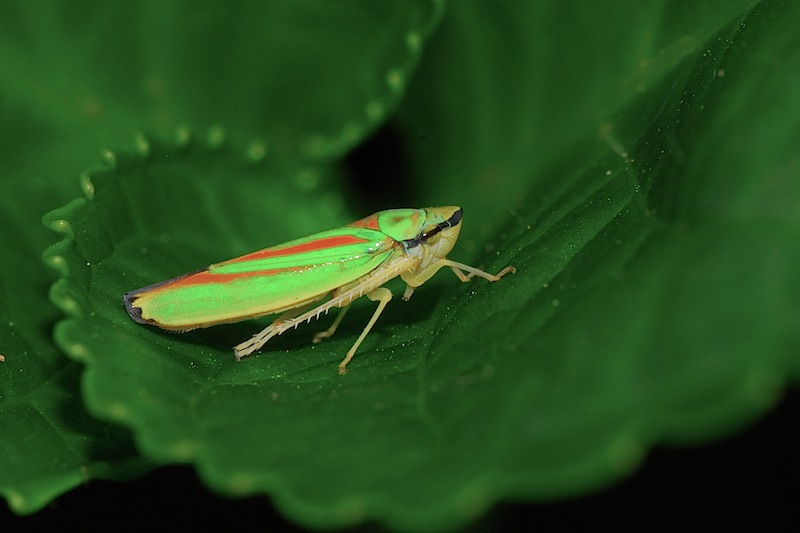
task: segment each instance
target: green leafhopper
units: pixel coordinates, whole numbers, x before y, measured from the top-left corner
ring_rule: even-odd
[[[321,232],[209,266],[205,269],[131,291],[123,295],[124,306],[134,321],[173,331],[185,331],[281,313],[268,327],[233,349],[238,360],[258,350],[271,338],[336,308],[342,309],[330,328],[314,335],[314,343],[333,335],[352,301],[364,296],[379,303],[375,312],[338,367],[339,374],[346,374],[346,367],[392,297],[392,293],[382,285],[399,275],[407,285],[402,299],[408,300],[416,288],[426,282],[442,267],[449,267],[463,283],[477,275],[493,282],[515,269],[509,265],[495,275],[445,258],[454,246],[460,233],[463,212],[460,207],[450,206],[422,209],[396,209],[381,211],[340,228]]]

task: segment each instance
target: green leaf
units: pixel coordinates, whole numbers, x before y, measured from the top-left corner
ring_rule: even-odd
[[[69,266],[69,274],[53,287],[53,300],[72,317],[57,328],[57,341],[70,355],[87,363],[86,401],[95,414],[131,426],[143,453],[157,461],[193,461],[211,487],[229,494],[267,493],[294,518],[312,526],[353,524],[373,517],[400,529],[447,527],[468,520],[500,498],[571,495],[630,472],[654,442],[701,442],[729,433],[772,405],[786,380],[797,380],[800,260],[796,155],[789,134],[797,128],[795,92],[772,92],[767,104],[757,97],[766,87],[790,85],[800,58],[785,9],[769,3],[717,27],[704,25],[693,46],[665,46],[657,72],[619,72],[618,78],[642,78],[638,94],[623,93],[614,101],[613,82],[599,85],[608,101],[595,137],[562,135],[545,164],[514,158],[509,163],[528,172],[512,175],[514,190],[526,192],[490,239],[475,247],[476,227],[463,237],[482,253],[460,254],[492,271],[513,263],[519,272],[491,286],[478,280],[465,287],[441,275],[405,303],[395,301],[351,364],[348,376],[338,377],[334,368],[370,314],[370,305],[359,306],[336,337],[314,347],[310,327],[272,341],[261,354],[235,364],[229,348],[261,327],[250,322],[177,336],[142,327],[129,320],[119,301],[123,291],[253,249],[347,221],[337,208],[326,210],[323,192],[295,186],[303,170],[271,168],[270,158],[247,168],[228,147],[214,151],[197,142],[179,150],[166,146],[92,176],[96,196],[48,218],[49,225],[64,219],[74,236],[48,254]],[[455,188],[458,202],[478,202],[477,186]],[[415,152],[419,166],[438,168],[433,156]],[[778,69],[765,58],[782,58]]]
[[[58,314],[45,297],[50,276],[38,256],[53,239],[39,222],[43,214],[74,197],[79,189],[75,177],[104,147],[125,145],[142,128],[164,134],[174,132],[182,124],[224,124],[240,138],[254,139],[248,147],[252,158],[268,150],[272,155],[293,158],[329,158],[347,150],[377,126],[396,104],[426,38],[438,19],[440,7],[415,0],[377,6],[366,0],[326,7],[316,2],[237,2],[235,6],[209,2],[140,2],[133,8],[91,0],[77,5],[4,1],[0,23],[0,190],[0,290],[0,352],[7,360],[0,367],[0,490],[16,512],[31,513],[62,492],[92,477],[123,479],[147,467],[150,462],[136,456],[127,433],[103,421],[93,420],[82,409],[79,386],[80,365],[61,357],[49,334]],[[313,187],[317,176],[312,171],[299,176],[305,187]]]
[[[90,101],[63,69],[83,64],[74,57],[77,48],[64,46],[63,35],[54,29],[48,6],[5,2],[0,20],[0,87],[3,97],[0,103],[0,267],[0,353],[4,359],[0,364],[0,491],[13,511],[24,515],[39,510],[60,494],[91,479],[128,479],[145,471],[152,464],[137,453],[129,433],[117,425],[93,418],[84,410],[80,392],[81,365],[66,358],[55,345],[50,332],[60,315],[48,300],[47,289],[53,277],[41,260],[41,251],[52,242],[52,234],[40,225],[41,215],[78,194],[76,178],[80,169],[99,152],[103,142],[119,141],[130,136],[130,126],[106,121],[91,113]]]
[[[59,313],[48,303],[46,286],[52,280],[40,259],[40,250],[47,241],[47,236],[39,224],[22,215],[22,206],[3,201],[0,216],[3,251],[0,255],[0,352],[4,357],[0,365],[0,492],[17,513],[31,513],[38,510],[59,494],[93,478],[124,480],[140,474],[151,464],[136,453],[129,434],[118,426],[92,418],[84,410],[78,389],[82,366],[65,358],[53,344],[50,333]],[[10,191],[20,193],[20,187],[2,187],[3,198],[23,199],[23,195],[9,196]],[[45,207],[40,198],[30,195],[25,206]]]
[[[0,21],[1,85],[10,97],[0,132],[3,214],[0,312],[2,401],[0,478],[14,508],[31,510],[78,481],[77,466],[118,477],[131,453],[119,428],[89,421],[77,401],[77,367],[56,354],[46,335],[54,313],[41,302],[45,277],[32,263],[45,241],[29,223],[56,200],[67,203],[67,184],[93,149],[120,144],[143,124],[163,138],[183,122],[176,142],[140,141],[133,153],[110,152],[106,169],[86,172],[87,195],[48,215],[45,223],[65,236],[45,257],[61,276],[50,297],[68,315],[55,329],[59,347],[87,366],[82,385],[89,412],[130,428],[146,462],[193,462],[211,488],[226,494],[267,494],[295,520],[311,526],[338,527],[371,519],[402,529],[456,527],[504,498],[553,498],[597,488],[633,469],[652,444],[703,442],[728,434],[766,410],[800,371],[800,234],[798,139],[800,44],[794,27],[800,8],[776,2],[631,2],[591,6],[560,2],[450,3],[430,41],[442,4],[411,3],[378,8],[366,1],[328,6],[302,2],[227,6],[142,4],[120,24],[118,8],[97,2],[82,10],[33,10],[20,1]],[[334,160],[382,123],[402,97],[391,126],[406,148],[404,159],[416,181],[416,205],[459,204],[465,207],[465,228],[453,258],[496,271],[511,262],[519,271],[492,286],[478,279],[466,286],[442,272],[406,302],[393,301],[342,378],[335,367],[371,314],[372,304],[357,305],[334,338],[310,345],[317,323],[275,339],[258,355],[234,364],[229,348],[263,327],[263,320],[174,335],[132,323],[119,302],[122,292],[255,249],[350,221],[366,212],[348,212],[339,174],[304,160]],[[39,438],[44,446],[24,457],[20,447]],[[422,63],[404,90],[420,52]],[[24,507],[13,504],[25,486]],[[39,47],[15,46],[32,39]]]

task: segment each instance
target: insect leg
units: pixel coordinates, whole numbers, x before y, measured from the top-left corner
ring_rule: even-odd
[[[379,287],[365,295],[372,301],[377,301],[379,303],[372,317],[354,344],[347,353],[345,357],[338,366],[338,372],[341,376],[347,372],[346,366],[350,362],[359,346],[365,338],[392,297],[392,293],[384,287]]]
[[[450,267],[451,269],[462,282],[468,282],[473,276],[478,276],[493,282],[498,280],[506,274],[515,272],[517,270],[512,266],[507,266],[495,275],[489,273],[471,266],[446,259],[440,259],[427,267],[416,275],[402,278],[407,282],[407,288],[404,294],[404,299],[408,300],[413,292],[414,288],[418,287],[424,283],[429,279],[440,269],[444,267]],[[465,275],[464,271],[470,273]]]
[[[456,275],[462,282],[469,282],[474,276],[478,276],[492,282],[497,281],[507,273],[513,273],[517,270],[512,266],[508,266],[501,270],[501,271],[494,275],[471,266],[464,264],[448,260],[444,260]],[[467,271],[469,273],[465,275],[463,271]]]
[[[333,335],[337,329],[343,318],[349,308],[349,304],[348,306],[343,307],[332,324],[327,330],[321,331],[315,334],[313,338],[313,343],[319,343],[324,339],[329,337]]]
[[[272,338],[280,334],[288,328],[284,326],[294,318],[313,306],[313,301],[312,303],[290,310],[280,316],[264,329],[247,340],[234,347],[234,353],[237,361],[251,354],[259,349],[268,341]]]

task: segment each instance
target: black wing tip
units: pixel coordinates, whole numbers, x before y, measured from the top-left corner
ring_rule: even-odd
[[[142,310],[135,303],[139,296],[143,294],[163,287],[208,269],[200,269],[195,271],[160,282],[149,285],[133,290],[127,292],[123,294],[123,303],[128,313],[133,320],[139,323],[144,324],[157,325],[156,321],[149,319],[142,318]]]
[[[151,322],[143,318],[141,308],[136,306],[135,303],[138,297],[138,291],[131,291],[123,294],[123,302],[127,312],[132,319],[138,323],[145,324],[150,324]]]

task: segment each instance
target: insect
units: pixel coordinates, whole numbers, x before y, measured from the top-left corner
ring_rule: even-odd
[[[128,292],[123,297],[124,304],[133,321],[173,331],[185,331],[281,313],[271,324],[248,340],[234,347],[237,361],[261,348],[270,339],[304,322],[308,322],[333,308],[342,308],[330,328],[313,336],[316,343],[334,334],[351,303],[362,296],[379,303],[373,315],[338,367],[339,374],[345,374],[347,365],[391,299],[393,294],[382,285],[399,275],[406,284],[403,300],[408,300],[416,289],[443,267],[449,267],[463,283],[477,275],[493,282],[515,269],[509,265],[495,275],[445,258],[454,246],[460,233],[463,213],[461,207],[450,206],[420,209],[396,209],[381,211],[345,226],[294,240],[213,265],[208,268]]]

